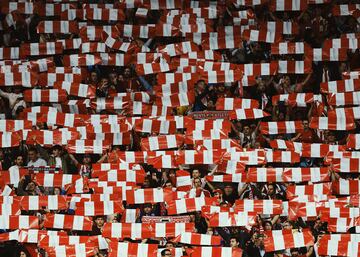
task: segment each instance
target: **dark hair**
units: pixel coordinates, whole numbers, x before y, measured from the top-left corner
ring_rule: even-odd
[[[161,256],[165,256],[166,254],[166,252],[172,252],[168,249],[165,249],[161,251]]]
[[[64,149],[59,145],[54,145],[52,149],[53,150],[57,150],[61,151]]]
[[[231,239],[235,239],[237,243],[239,243],[239,239],[234,235],[230,237],[230,242],[231,240]]]
[[[31,256],[29,252],[26,248],[22,248],[20,249],[19,249],[16,256],[20,256],[20,253],[23,252],[27,255],[25,256]]]
[[[28,152],[32,152],[31,151],[36,153],[37,154],[38,154],[38,150],[34,147],[30,147],[28,151]]]
[[[94,220],[93,218],[94,221],[99,218],[101,218],[105,220],[106,220],[106,217],[102,215],[97,215],[99,216],[94,216]]]
[[[144,208],[148,208],[146,207],[152,208],[153,208],[153,207],[151,203],[145,203],[143,207]]]
[[[18,159],[16,158],[20,157],[24,158],[22,154],[21,153],[17,153],[14,155],[14,159]]]
[[[262,225],[263,225],[264,228],[266,224],[270,224],[271,228],[272,227],[272,223],[269,221],[264,221]]]

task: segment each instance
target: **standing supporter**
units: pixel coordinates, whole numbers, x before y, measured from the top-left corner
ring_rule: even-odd
[[[141,223],[142,221],[143,216],[157,216],[155,211],[153,205],[149,203],[145,204],[144,204],[139,216],[136,221]]]
[[[99,85],[96,90],[96,96],[99,97],[108,97],[109,95],[109,83],[108,78],[102,78],[99,83]]]
[[[251,148],[255,143],[256,136],[256,132],[254,130],[253,133],[250,129],[250,126],[246,125],[244,125],[243,130],[242,132],[239,132],[240,142],[241,146],[245,148]]]
[[[318,142],[318,139],[316,134],[313,129],[309,128],[309,123],[307,120],[303,120],[305,121],[302,121],[303,129],[303,131],[299,133],[293,138],[292,137],[291,141],[298,141],[298,140],[305,143],[314,143]]]
[[[24,165],[24,159],[22,155],[23,154],[16,154],[14,159],[14,163],[13,163],[14,165],[9,168],[9,171],[12,172],[18,172],[20,168],[22,168]]]
[[[24,196],[28,196],[43,195],[42,190],[35,182],[31,180],[30,176],[26,175],[21,178],[19,184],[18,183],[17,194],[20,195]]]
[[[259,256],[273,257],[275,255],[267,253],[266,253],[264,249],[263,240],[264,236],[260,234],[254,233],[249,244],[246,249],[246,256],[252,256],[256,257]]]
[[[193,181],[193,187],[189,192],[189,198],[198,197],[210,197],[211,195],[209,191],[202,188],[202,182],[200,178],[194,178]]]
[[[119,80],[118,88],[117,92],[122,93],[127,93],[136,92],[140,91],[141,84],[140,83],[136,77],[137,76],[134,76],[133,72],[130,67],[125,67],[122,78],[123,78],[123,80]]]
[[[104,216],[95,216],[93,220],[93,224],[92,228],[91,235],[101,235],[102,230],[105,223],[105,219]]]
[[[46,161],[47,159],[47,164],[50,166],[54,167],[59,168],[66,174],[70,173],[70,169],[69,165],[70,165],[69,161],[69,157],[67,153],[64,153],[64,152],[63,148],[59,145],[57,145],[53,146],[51,150],[52,154],[49,155],[47,150],[42,148],[40,145],[37,145],[37,150],[38,148],[41,153],[41,157],[42,155]]]
[[[90,178],[91,177],[92,167],[92,159],[90,155],[88,154],[83,155],[82,164],[71,154],[69,154],[69,157],[74,165],[77,167],[79,175],[83,176],[81,177],[86,177]]]
[[[236,199],[238,198],[237,193],[232,186],[232,185],[227,184],[224,188],[223,200],[227,202],[231,205],[233,205],[234,204]]]
[[[195,88],[195,102],[193,107],[193,111],[204,111],[207,107],[208,95],[214,88],[213,86],[209,87],[206,86],[205,81],[201,80],[197,82]]]
[[[39,157],[39,153],[37,149],[38,148],[32,147],[30,149],[29,147],[28,154],[29,160],[27,166],[32,167],[42,167],[47,166],[47,162],[43,159]]]
[[[91,70],[90,75],[88,78],[87,83],[93,85],[97,85],[99,82],[98,73],[96,71],[92,71]]]
[[[5,170],[9,169],[11,165],[11,161],[7,154],[6,153],[4,149],[0,149],[0,170]]]

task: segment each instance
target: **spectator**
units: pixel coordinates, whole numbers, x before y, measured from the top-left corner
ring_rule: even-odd
[[[293,138],[290,140],[295,141],[297,141],[298,140],[305,143],[313,143],[318,142],[318,139],[316,134],[313,129],[309,128],[309,123],[307,120],[303,120],[305,121],[302,121],[303,129],[303,131],[299,133]]]
[[[164,257],[172,257],[172,254],[170,250],[166,249],[165,249],[161,251],[161,256]]]
[[[9,168],[11,164],[11,162],[7,155],[5,154],[4,149],[0,149],[0,170],[5,170],[9,169]]]
[[[29,147],[28,154],[29,160],[27,166],[32,167],[42,167],[47,166],[47,162],[43,159],[39,157],[39,153],[37,149],[34,147],[30,148]]]
[[[239,133],[240,141],[241,146],[245,148],[251,148],[255,143],[256,136],[255,131],[253,132],[251,132],[250,127],[247,125],[246,124],[243,128],[243,132],[241,132]]]
[[[92,230],[91,234],[94,235],[101,235],[103,227],[105,223],[105,219],[104,216],[95,216],[94,219],[93,223]]]

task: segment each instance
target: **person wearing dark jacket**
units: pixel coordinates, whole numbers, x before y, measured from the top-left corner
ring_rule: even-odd
[[[251,240],[245,249],[245,250],[243,253],[243,257],[276,257],[278,256],[273,253],[265,252],[264,241],[264,235],[256,233],[254,233],[252,238]]]

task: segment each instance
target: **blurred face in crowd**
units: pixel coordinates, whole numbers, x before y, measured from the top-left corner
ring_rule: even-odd
[[[90,83],[96,84],[98,80],[98,77],[96,72],[91,72],[90,77]]]
[[[167,257],[171,257],[172,255],[170,250],[165,250],[163,254],[162,252],[162,256]]]
[[[265,236],[261,235],[258,234],[255,239],[255,246],[260,247],[258,248],[263,248],[264,246],[264,237]]]
[[[124,76],[122,74],[118,74],[117,79],[117,81],[121,82],[124,81]]]
[[[265,231],[269,231],[272,230],[272,226],[271,223],[267,222],[264,224],[264,229]]]
[[[260,80],[258,83],[258,87],[257,88],[259,92],[265,92],[265,88],[266,90],[265,85],[265,84],[263,80]]]
[[[52,149],[54,150],[52,151],[54,156],[56,157],[60,157],[62,153],[62,150],[55,148],[56,149]]]
[[[215,192],[214,195],[214,197],[219,197],[220,199],[221,195],[219,192]]]
[[[130,78],[131,76],[131,72],[130,68],[125,68],[124,73],[124,78]]]
[[[27,191],[31,192],[35,191],[36,187],[35,183],[31,181],[31,182],[28,183],[27,187]]]
[[[91,157],[87,155],[85,155],[83,159],[83,164],[88,165],[86,164],[91,164]]]
[[[296,257],[300,256],[299,251],[296,250],[292,250],[291,253],[291,257]]]
[[[20,251],[19,257],[26,257],[27,256],[25,252],[24,251]]]
[[[103,217],[97,217],[95,220],[95,224],[96,224],[98,228],[99,226],[99,228],[103,226],[105,222]]]
[[[234,238],[231,238],[230,241],[230,247],[234,248],[238,247],[239,243],[240,242],[236,242],[238,241]]]
[[[250,134],[250,127],[249,126],[245,126],[244,125],[243,132],[245,136],[249,136]]]
[[[144,213],[146,214],[150,214],[152,210],[152,207],[150,205],[146,205],[144,208]]]
[[[242,124],[239,120],[237,121],[236,121],[235,125],[237,129],[241,130],[242,128]]]
[[[55,187],[54,190],[54,195],[60,195],[61,193],[61,189],[57,187]]]
[[[268,185],[268,194],[271,195],[275,194],[275,190],[273,185]]]
[[[199,178],[195,178],[197,179],[194,179],[194,187],[197,188],[201,188],[201,180]]]
[[[144,181],[143,186],[145,188],[149,188],[150,187],[150,183],[149,178],[146,177]]]
[[[206,85],[204,81],[199,81],[196,85],[196,89],[198,93],[201,93],[205,90],[206,86]]]
[[[290,82],[290,77],[288,76],[284,76],[283,79],[283,85],[286,86],[290,86],[291,80]]]
[[[333,143],[337,140],[335,140],[335,135],[333,133],[329,133],[327,139],[328,137],[328,141],[329,143]]]
[[[193,170],[192,175],[193,178],[199,178],[200,177],[200,173],[199,170]]]
[[[327,138],[330,132],[329,130],[324,130],[323,134],[325,139],[326,138]]]
[[[30,151],[29,151],[28,155],[30,160],[32,161],[36,161],[38,157],[36,152],[32,150]]]
[[[207,104],[208,111],[209,110],[215,110],[215,105],[213,101],[211,100],[209,100]]]
[[[109,76],[109,80],[111,84],[116,85],[117,83],[117,77],[116,73],[110,73]]]
[[[207,230],[206,234],[211,235],[215,234],[214,233],[214,232],[212,227],[208,227]]]
[[[218,92],[222,92],[221,93],[225,91],[225,85],[221,84],[220,84],[217,89],[218,89]]]
[[[310,129],[309,128],[309,122],[306,120],[303,121],[303,126],[304,130]]]
[[[15,160],[15,165],[19,166],[23,166],[24,163],[23,158],[22,156],[18,156]]]
[[[230,186],[226,186],[224,189],[224,193],[227,195],[231,195],[233,192],[233,188]]]
[[[167,183],[166,181],[165,187],[168,188],[172,188],[173,187],[170,181],[168,181]]]
[[[106,88],[108,85],[108,79],[106,78],[102,78],[100,84],[102,88]]]

